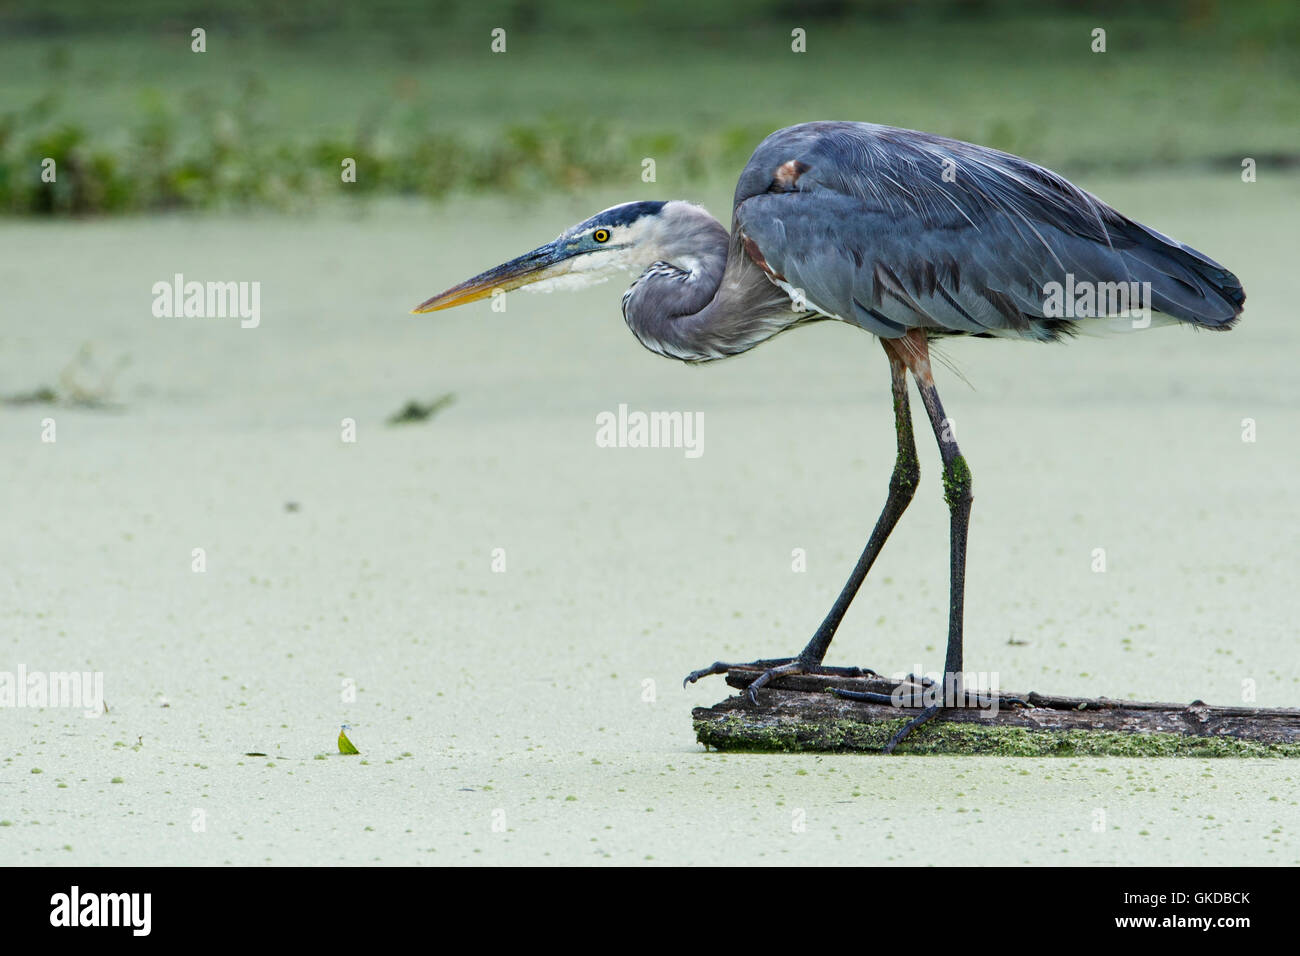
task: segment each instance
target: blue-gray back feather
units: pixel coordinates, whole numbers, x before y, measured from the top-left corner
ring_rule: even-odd
[[[1053,172],[1007,153],[920,132],[862,123],[818,122],[781,129],[761,143],[741,175],[735,195],[732,233],[766,261],[758,263],[770,277],[802,292],[814,308],[891,339],[917,327],[938,333],[1003,334],[1050,340],[1071,329],[1071,322],[1045,314],[1048,283],[1115,283],[1150,283],[1151,308],[1183,321],[1215,330],[1233,326],[1246,297],[1234,274],[1199,252],[1130,219]]]

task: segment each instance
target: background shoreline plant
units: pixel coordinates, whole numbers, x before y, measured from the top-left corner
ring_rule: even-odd
[[[1015,152],[1067,174],[1200,165],[1238,176],[1243,150],[1266,170],[1300,165],[1293,117],[1300,113],[1300,69],[1291,53],[1300,31],[1300,7],[1260,2],[1247,17],[1230,4],[1166,5],[1104,12],[1110,52],[1094,55],[1086,42],[1098,16],[1059,3],[1030,20],[1020,0],[1003,0],[975,13],[964,4],[820,4],[793,12],[777,2],[762,4],[772,24],[798,18],[808,29],[810,53],[755,57],[755,50],[789,51],[789,37],[772,26],[710,27],[710,23],[765,23],[765,17],[729,19],[743,4],[726,0],[703,10],[670,0],[647,13],[644,31],[603,30],[600,4],[581,2],[558,9],[523,2],[505,11],[381,2],[361,20],[347,5],[325,2],[306,11],[268,11],[232,0],[191,11],[184,3],[146,3],[112,30],[101,29],[94,8],[74,0],[56,14],[21,1],[0,14],[0,216],[78,216],[177,210],[306,208],[326,198],[386,195],[434,198],[489,192],[520,196],[628,182],[648,192],[735,173],[761,138],[778,127],[817,117],[867,120],[928,130]],[[487,42],[493,17],[513,26],[509,53],[492,55]],[[200,19],[210,32],[207,53],[190,53],[188,31]],[[656,161],[658,184],[640,179],[645,156]],[[356,182],[341,182],[340,163],[356,160]],[[41,182],[41,161],[55,160],[57,181]],[[454,40],[482,27],[482,49]],[[655,69],[671,52],[677,69]]]

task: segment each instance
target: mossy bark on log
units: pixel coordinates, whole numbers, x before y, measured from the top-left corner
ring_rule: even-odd
[[[1025,756],[1224,757],[1300,757],[1300,710],[1210,706],[1198,701],[1188,704],[1081,698],[1001,692],[997,709],[950,709],[900,742],[895,753]],[[692,712],[698,742],[716,750],[760,752],[877,752],[919,709],[840,698],[830,688],[890,694],[898,684],[882,677],[784,676],[758,691],[758,705],[750,704],[743,694]],[[744,689],[762,672],[758,669],[735,668],[725,676],[729,685]]]

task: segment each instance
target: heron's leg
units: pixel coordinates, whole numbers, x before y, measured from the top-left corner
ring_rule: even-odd
[[[891,380],[897,442],[896,463],[890,479],[887,499],[866,546],[843,589],[820,626],[797,659],[807,665],[820,665],[844,616],[888,537],[912,499],[919,481],[919,467],[913,434],[906,379],[906,365],[885,345],[891,368]]]
[[[927,342],[922,331],[914,330],[887,347],[895,351],[914,376],[939,446],[943,465],[943,483],[950,514],[950,592],[949,631],[945,662],[944,693],[952,696],[938,705],[927,708],[902,728],[883,749],[888,753],[914,729],[934,718],[944,706],[965,706],[966,700],[962,685],[965,558],[970,510],[973,499],[971,473],[961,452],[936,390],[930,365]]]
[[[756,691],[778,676],[808,673],[842,673],[852,676],[864,676],[875,672],[856,668],[827,668],[820,665],[846,612],[889,535],[914,495],[919,479],[919,466],[915,448],[906,379],[907,365],[882,339],[890,364],[897,443],[896,463],[890,480],[887,500],[864,550],[844,587],[826,617],[804,649],[795,658],[759,661],[754,663],[770,666],[745,690],[751,701],[756,701]],[[692,683],[705,676],[724,673],[738,665],[716,662],[709,667],[692,672],[683,683]]]

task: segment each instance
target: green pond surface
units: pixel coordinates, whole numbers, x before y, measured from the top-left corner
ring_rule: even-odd
[[[1290,760],[851,756],[707,753],[694,740],[689,712],[730,692],[717,677],[682,690],[681,676],[712,661],[795,653],[831,603],[877,516],[894,457],[888,369],[880,348],[859,330],[825,322],[713,367],[690,368],[647,353],[623,326],[617,285],[412,317],[414,304],[631,193],[515,205],[489,200],[337,207],[312,216],[170,217],[51,223],[0,221],[0,394],[12,399],[50,389],[58,401],[0,404],[0,464],[8,500],[1,539],[0,669],[102,671],[109,712],[92,720],[74,708],[0,709],[0,862],[30,864],[789,863],[1300,864],[1300,762]],[[1294,234],[1300,178],[1265,170],[1251,185],[1229,172],[1079,181],[1128,214],[1219,259],[1239,274],[1250,298],[1240,327],[1226,336],[1168,328],[1050,346],[969,340],[946,343],[936,376],[975,480],[968,577],[966,663],[1011,690],[1225,704],[1300,705],[1296,580],[1300,411]],[[829,660],[903,672],[941,668],[947,611],[947,518],[934,443],[917,420],[923,485],[844,623]],[[153,285],[184,278],[260,282],[261,324],[245,330],[235,318],[155,318]],[[631,409],[703,412],[703,451],[597,447],[597,415]],[[386,424],[412,400],[429,403],[454,395],[423,423]],[[726,219],[730,183],[685,192]],[[335,738],[344,722],[361,756],[339,756]]]

